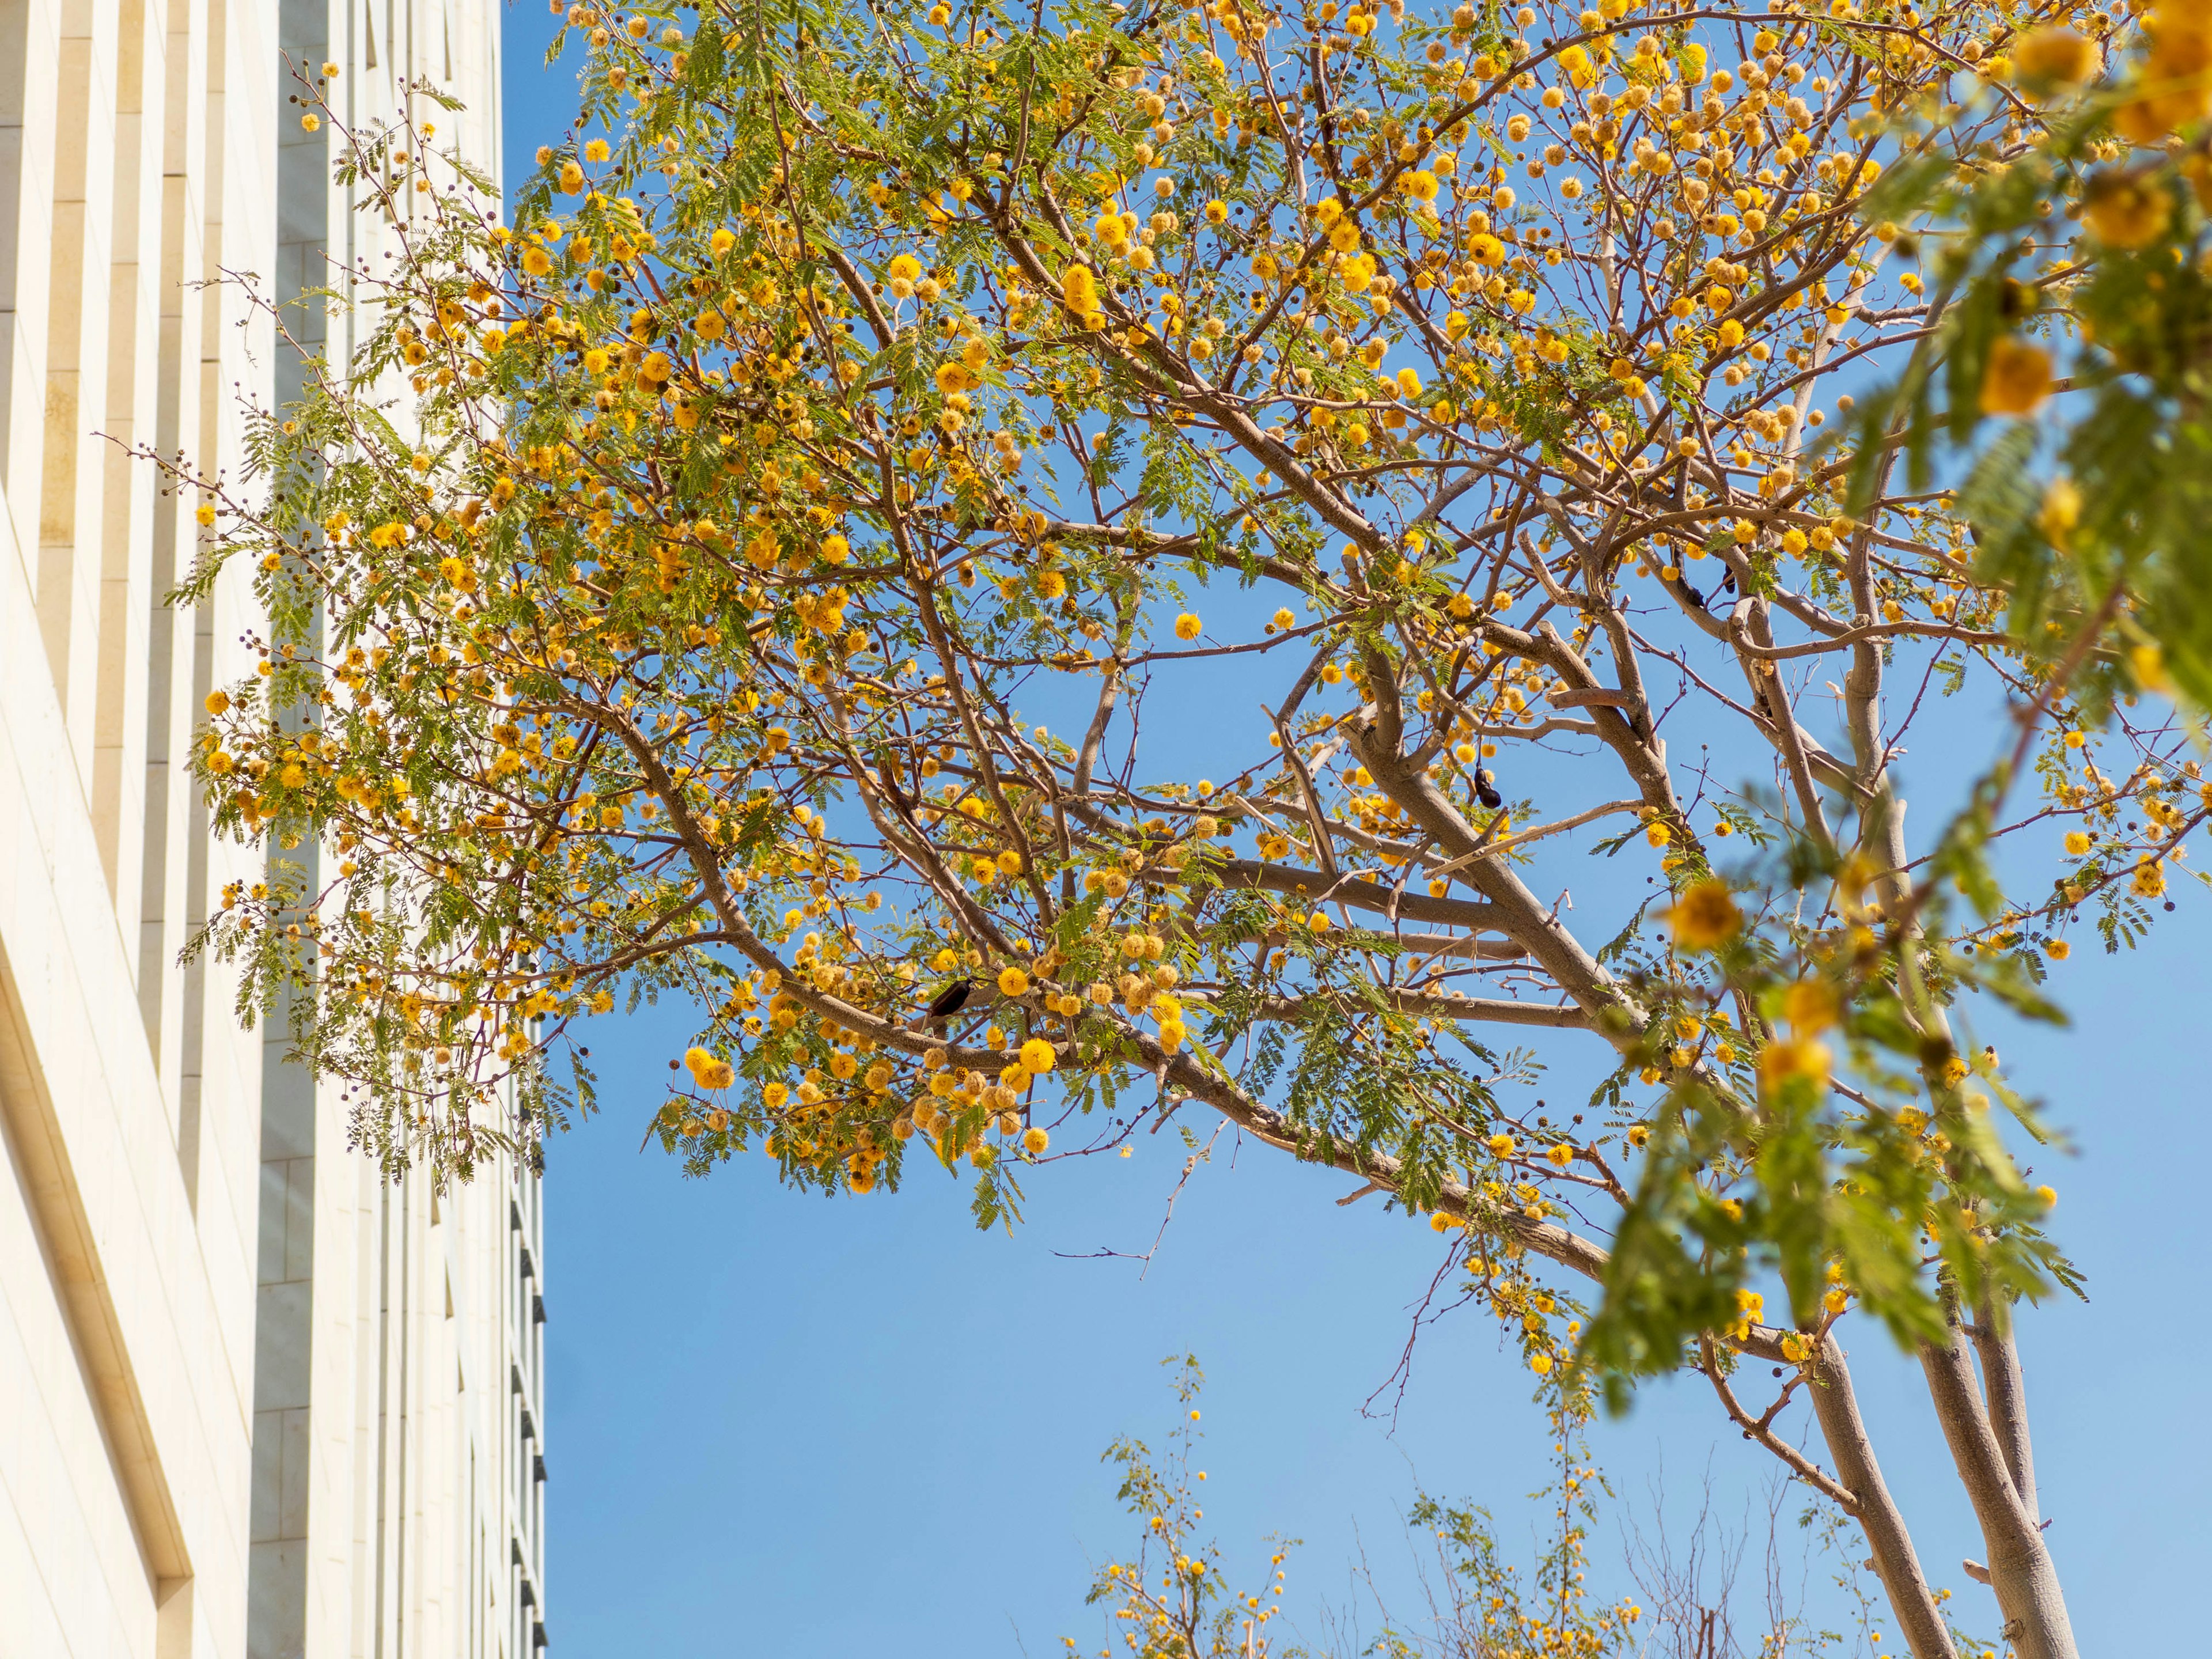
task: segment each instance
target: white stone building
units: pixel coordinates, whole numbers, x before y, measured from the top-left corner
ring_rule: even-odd
[[[331,281],[325,259],[374,258],[376,228],[331,186],[325,142],[301,132],[287,63],[342,65],[334,96],[355,123],[392,113],[410,76],[432,77],[468,106],[441,129],[497,171],[500,110],[497,0],[0,0],[0,1659],[526,1659],[544,1643],[540,1213],[535,1176],[502,1167],[438,1198],[421,1182],[389,1185],[346,1146],[343,1110],[283,1062],[280,1041],[240,1030],[224,969],[178,967],[179,950],[224,881],[253,877],[257,852],[211,842],[179,758],[205,690],[246,669],[253,601],[241,579],[196,613],[162,599],[191,556],[192,520],[111,438],[236,465],[239,397],[285,389],[271,331],[216,274],[250,270],[289,294]]]

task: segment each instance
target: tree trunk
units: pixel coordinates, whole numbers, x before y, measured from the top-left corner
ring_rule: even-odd
[[[2002,1633],[2021,1659],[2079,1659],[2059,1581],[2038,1520],[2015,1488],[2002,1443],[1986,1412],[1955,1319],[1944,1343],[1922,1343],[1920,1356],[1937,1415],[1984,1539],[1991,1583],[2005,1622]],[[2016,1401],[2008,1401],[2007,1418],[2025,1425]],[[2016,1368],[1996,1385],[2000,1390],[2017,1384]]]
[[[1983,1389],[1991,1426],[1996,1436],[2016,1496],[2032,1520],[2040,1517],[2026,1407],[2023,1376],[2010,1310],[1985,1300],[1978,1310],[1972,1333],[1983,1374]],[[2005,1319],[2001,1328],[1997,1320],[2001,1312]]]
[[[1814,1407],[1838,1482],[1854,1495],[1859,1522],[1872,1550],[1874,1567],[1915,1659],[1956,1659],[1956,1651],[1929,1585],[1921,1568],[1902,1516],[1887,1489],[1861,1415],[1841,1347],[1832,1334],[1823,1337],[1812,1395]]]

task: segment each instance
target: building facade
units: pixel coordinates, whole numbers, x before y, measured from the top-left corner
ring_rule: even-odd
[[[280,1032],[241,1029],[228,969],[178,957],[224,883],[256,878],[258,850],[212,842],[181,761],[206,690],[251,670],[254,602],[242,574],[196,610],[164,602],[194,553],[191,514],[124,448],[142,442],[236,471],[242,398],[283,397],[298,373],[227,273],[250,273],[282,299],[337,284],[338,270],[380,257],[381,228],[331,185],[327,140],[301,130],[294,72],[339,65],[331,102],[356,126],[422,111],[497,173],[500,7],[487,0],[0,0],[0,1659],[526,1658],[544,1644],[541,1206],[534,1175],[502,1166],[441,1194],[421,1180],[389,1183],[347,1146],[344,1108],[285,1062]],[[301,304],[291,326],[342,353],[351,320]],[[465,112],[448,116],[410,88],[427,81],[459,96]]]

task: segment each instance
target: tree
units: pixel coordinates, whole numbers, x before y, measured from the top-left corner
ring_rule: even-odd
[[[211,541],[191,591],[246,558],[275,623],[259,677],[216,696],[195,763],[223,831],[327,845],[336,874],[229,893],[199,945],[246,960],[248,1016],[287,1006],[301,1057],[357,1091],[357,1134],[390,1165],[455,1172],[592,1098],[578,1022],[625,999],[683,997],[700,1022],[654,1128],[695,1172],[758,1146],[793,1184],[865,1195],[925,1163],[972,1165],[980,1224],[1012,1218],[1033,1163],[1113,1151],[1143,1126],[1211,1112],[1255,1142],[1344,1170],[1435,1224],[1540,1376],[1570,1364],[1608,1389],[1687,1364],[1733,1423],[1856,1520],[1914,1654],[1956,1651],[1861,1415],[1838,1327],[1859,1309],[1915,1354],[1981,1527],[2008,1638],[2029,1659],[2075,1651],[2037,1507],[2013,1309],[2074,1279],[2005,1140],[2038,1119],[1954,1023],[1978,996],[2048,1016],[2039,984],[2085,908],[2112,945],[2138,934],[2207,806],[2185,726],[2118,636],[2125,594],[1988,543],[1923,465],[1928,354],[1955,315],[1861,211],[1884,171],[2038,155],[2045,120],[2002,77],[2008,9],[1461,8],[1446,18],[1362,1],[1299,17],[1245,3],[896,13],[728,1],[683,27],[664,9],[567,14],[586,53],[578,141],[542,153],[509,232],[424,129],[338,133],[343,167],[401,227],[391,271],[337,271],[332,299],[373,313],[371,343],[256,426],[257,492],[198,477]],[[1957,820],[1915,842],[1893,763],[1935,692],[2004,703],[1992,780]],[[1538,1058],[1520,1040],[1581,1044],[1607,1073],[1583,1113],[1520,1104]],[[1632,860],[1573,916],[1541,896],[1574,847]],[[1833,447],[1820,429],[1881,372],[1905,377]],[[1980,344],[1990,408],[2026,362]],[[1781,1425],[1808,1403],[1826,1457],[1802,1454]],[[2067,246],[2070,227],[2031,215],[2014,242]],[[1781,1378],[1771,1405],[1746,1397],[1752,1361]]]
[[[1878,1632],[1879,1615],[1852,1560],[1829,1561],[1846,1631],[1824,1627],[1790,1583],[1784,1553],[1800,1553],[1804,1573],[1836,1551],[1847,1522],[1816,1497],[1796,1516],[1802,1551],[1784,1551],[1780,1479],[1768,1491],[1757,1611],[1746,1607],[1737,1583],[1759,1523],[1747,1511],[1745,1531],[1732,1537],[1707,1508],[1688,1528],[1662,1529],[1656,1545],[1633,1528],[1625,1565],[1636,1594],[1607,1601],[1589,1582],[1590,1538],[1610,1488],[1590,1457],[1583,1433],[1595,1401],[1589,1377],[1561,1370],[1537,1387],[1557,1468],[1536,1502],[1534,1559],[1516,1562],[1486,1509],[1419,1495],[1405,1519],[1417,1586],[1410,1607],[1378,1582],[1363,1552],[1353,1578],[1361,1605],[1318,1609],[1322,1638],[1314,1646],[1298,1641],[1285,1595],[1293,1539],[1269,1538],[1273,1583],[1232,1591],[1234,1566],[1202,1528],[1209,1474],[1194,1467],[1202,1376],[1194,1355],[1162,1362],[1176,1367],[1175,1394],[1188,1413],[1174,1426],[1164,1458],[1132,1436],[1116,1439],[1105,1455],[1122,1476],[1117,1496],[1138,1522],[1135,1543],[1097,1570],[1088,1601],[1106,1609],[1104,1659],[1119,1648],[1146,1659],[1311,1659],[1315,1654],[1394,1659],[1609,1659],[1613,1656],[1707,1659],[1750,1653],[1761,1659],[1826,1654]],[[1361,1614],[1372,1612],[1376,1634],[1363,1639]],[[1978,1652],[1981,1644],[1954,1629],[1954,1639]],[[1071,1659],[1079,1652],[1075,1638],[1062,1638]]]

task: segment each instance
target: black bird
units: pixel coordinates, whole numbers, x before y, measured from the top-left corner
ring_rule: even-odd
[[[1705,608],[1706,601],[1701,590],[1686,583],[1682,584],[1685,593],[1693,605],[1701,609]]]
[[[972,977],[963,976],[941,988],[928,1005],[927,1015],[940,1027],[965,1006],[975,988]]]
[[[1502,808],[1504,797],[1496,786],[1493,773],[1488,769],[1480,769],[1476,775],[1475,785],[1478,799],[1485,807],[1493,810]]]

